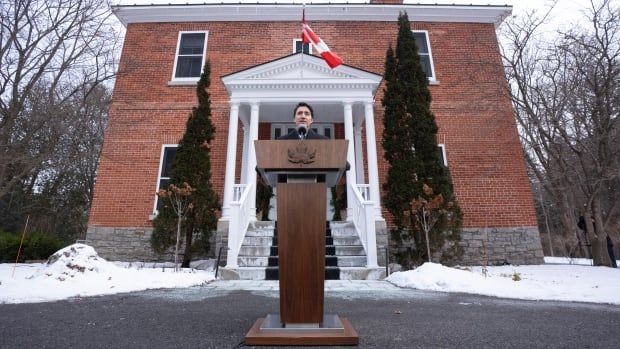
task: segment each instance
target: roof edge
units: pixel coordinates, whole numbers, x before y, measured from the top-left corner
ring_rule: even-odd
[[[432,5],[416,4],[331,4],[306,4],[306,20],[311,21],[396,21],[400,12],[406,11],[411,22],[459,22],[499,24],[512,13],[512,5],[460,5],[436,4]],[[112,6],[112,11],[125,26],[132,23],[185,22],[237,21],[301,21],[302,4],[262,4],[193,4],[175,5],[171,4],[163,5],[118,5]]]

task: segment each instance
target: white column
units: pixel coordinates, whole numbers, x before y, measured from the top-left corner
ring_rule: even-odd
[[[257,175],[256,168],[257,162],[254,144],[254,141],[258,139],[259,117],[259,103],[256,101],[252,101],[251,106],[250,125],[248,154],[247,163],[247,185],[254,185],[254,190],[250,190],[247,200],[249,200],[250,212],[250,221],[256,221],[256,185]]]
[[[231,101],[229,123],[228,137],[227,152],[225,173],[224,194],[222,209],[222,220],[230,220],[230,203],[232,201],[235,177],[236,152],[237,146],[237,134],[239,110],[239,102]]]
[[[363,152],[361,132],[361,121],[358,121],[356,125],[354,125],[355,149],[355,159],[357,167],[356,166],[357,184],[365,184],[365,179],[363,161]]]
[[[356,168],[354,148],[354,136],[353,127],[352,102],[347,101],[343,103],[344,105],[344,117],[345,135],[345,139],[348,140],[347,161],[349,162],[350,168],[346,173],[347,189],[347,221],[353,221],[353,196],[356,194],[352,191],[357,189],[353,187],[356,183]]]
[[[243,129],[243,146],[242,150],[241,173],[241,177],[240,184],[247,184],[248,182],[247,178],[248,168],[248,154],[250,146],[249,137],[249,125],[244,124]]]
[[[379,220],[383,220],[381,212],[380,195],[380,188],[378,170],[375,130],[373,104],[373,101],[367,101],[364,103],[365,111],[365,120],[368,164],[368,171],[370,191],[370,199],[374,201],[375,213],[375,219]]]

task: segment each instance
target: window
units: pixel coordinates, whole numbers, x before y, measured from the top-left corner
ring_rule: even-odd
[[[169,184],[172,165],[177,153],[177,145],[163,145],[161,155],[160,162],[157,185],[156,193],[161,189],[167,188]],[[160,198],[156,195],[155,201],[154,212],[158,212],[161,206]]]
[[[446,151],[445,148],[445,144],[438,144],[438,148],[441,162],[443,165],[447,167],[448,166],[447,161]]]
[[[180,32],[179,35],[174,66],[173,80],[198,80],[202,72],[205,58],[207,32]]]
[[[287,134],[295,129],[295,124],[271,124],[271,139],[276,139],[282,136]],[[312,130],[317,133],[325,136],[331,139],[334,139],[334,128],[333,124],[318,124],[314,123],[310,126]]]
[[[300,39],[294,39],[293,42],[293,53],[297,53],[301,52],[303,45],[303,52],[307,54],[311,54],[312,52],[312,48],[310,43],[305,44],[304,45],[302,40]]]
[[[431,49],[427,31],[412,31],[418,51],[422,68],[426,74],[429,80],[434,81],[435,77],[434,68]]]

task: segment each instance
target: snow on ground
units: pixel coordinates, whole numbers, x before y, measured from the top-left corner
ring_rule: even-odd
[[[487,267],[485,277],[484,268],[479,266],[475,267],[451,268],[433,263],[426,263],[414,270],[399,272],[390,275],[387,280],[396,285],[402,287],[445,292],[459,292],[499,297],[532,300],[552,300],[620,304],[620,269],[588,266],[592,263],[588,260],[572,260],[573,265],[556,263],[568,263],[568,259],[554,258],[546,261],[553,264],[516,266],[512,265]]]
[[[141,264],[134,264],[123,267],[99,257],[92,247],[82,244],[73,244],[55,253],[46,263],[26,264],[0,264],[0,303],[44,302],[69,298],[111,294],[158,288],[167,288],[188,287],[203,284],[214,279],[214,272],[191,269],[182,269],[176,273],[173,268],[143,268]]]
[[[201,285],[215,279],[212,271],[185,269],[175,272],[172,264],[134,263],[109,262],[99,257],[91,246],[80,244],[74,244],[55,253],[46,263],[28,264],[0,264],[0,303],[18,303],[51,301],[69,298],[111,294],[159,288],[179,288]],[[486,277],[482,267],[449,268],[439,264],[427,263],[414,270],[394,273],[386,279],[396,286],[444,292],[460,292],[508,298],[535,300],[554,300],[620,304],[620,269],[591,266],[591,261],[586,259],[570,259],[562,257],[546,258],[546,265],[496,266],[486,267]],[[352,284],[341,292],[355,292],[358,288],[356,284]],[[208,261],[203,262],[201,268],[210,270]]]

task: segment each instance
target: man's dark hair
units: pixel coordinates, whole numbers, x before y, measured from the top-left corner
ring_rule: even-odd
[[[312,118],[314,119],[314,115],[312,107],[308,104],[304,102],[299,102],[294,109],[293,118],[295,118],[296,112],[298,108],[303,107],[307,107],[309,110]]]

